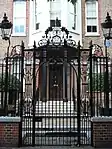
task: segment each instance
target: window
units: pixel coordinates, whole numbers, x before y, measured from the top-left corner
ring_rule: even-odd
[[[75,30],[76,30],[77,16],[77,3],[75,2],[74,4],[70,2],[69,5],[69,24],[70,28],[71,28]]]
[[[50,27],[55,27],[55,20],[50,20]]]
[[[50,20],[50,27],[61,27],[61,20],[55,21],[57,20]]]
[[[51,1],[50,4],[50,26],[53,27],[58,26],[56,27],[61,27],[61,9],[60,4],[61,6],[60,0],[54,0],[56,1]],[[58,21],[55,20],[58,18]]]
[[[35,30],[38,30],[39,29],[40,21],[40,16],[41,14],[39,8],[40,8],[38,0],[35,0]]]
[[[26,31],[26,2],[23,0],[14,0],[13,5],[13,34],[20,35],[18,36],[25,35]]]
[[[98,4],[97,0],[87,0],[86,3],[86,32],[89,33],[93,33],[91,34],[98,33]]]
[[[76,30],[76,15],[77,17],[76,10],[76,3],[74,3],[74,15],[73,13],[74,17],[74,24],[72,28],[75,30]]]

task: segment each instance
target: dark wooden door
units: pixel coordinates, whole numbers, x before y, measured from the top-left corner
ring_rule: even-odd
[[[63,65],[50,65],[49,70],[49,92],[50,100],[61,100],[63,97]]]

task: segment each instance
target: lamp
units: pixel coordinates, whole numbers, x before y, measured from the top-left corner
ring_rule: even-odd
[[[107,39],[112,39],[112,21],[111,16],[110,18],[108,11],[107,14],[105,22],[101,23],[101,25],[103,32],[103,36]]]
[[[12,28],[13,24],[10,22],[9,21],[7,15],[6,17],[6,13],[4,13],[4,16],[2,22],[0,23],[1,35],[3,40],[7,40],[9,44],[7,48],[6,62],[6,66],[5,70],[6,68],[5,73],[5,96],[4,105],[5,115],[9,114],[8,113],[8,103],[7,105],[8,98],[7,100],[8,96],[8,93],[7,95],[8,89],[8,59],[9,55],[10,41],[10,37],[12,32]]]
[[[111,16],[110,18],[108,11],[107,14],[105,22],[101,23],[101,26],[103,31],[103,35],[105,39],[104,42],[105,50],[106,62],[105,60],[106,64],[106,73],[105,71],[106,75],[106,82],[104,86],[105,86],[106,99],[105,104],[107,109],[109,109],[109,78],[108,63],[108,59],[107,46],[106,41],[110,39],[112,39],[112,21]]]
[[[3,40],[9,40],[10,37],[12,32],[12,28],[13,24],[10,22],[9,21],[7,15],[6,17],[6,13],[4,13],[3,19],[1,23],[0,22],[1,34]]]

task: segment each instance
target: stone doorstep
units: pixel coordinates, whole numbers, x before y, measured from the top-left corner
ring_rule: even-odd
[[[21,121],[21,118],[19,117],[13,117],[5,116],[1,116],[0,119],[0,123],[5,122],[16,122],[14,123],[19,122]]]
[[[99,116],[97,117],[92,117],[91,120],[93,123],[96,122],[94,123],[99,122],[112,122],[112,116],[107,117],[109,116]]]

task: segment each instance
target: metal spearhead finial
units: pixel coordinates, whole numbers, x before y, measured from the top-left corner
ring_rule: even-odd
[[[111,18],[108,11],[107,14],[105,22],[110,22],[111,20]]]

